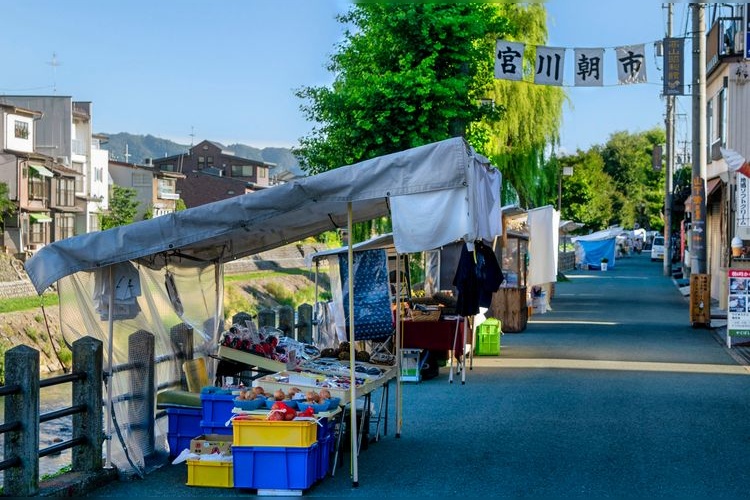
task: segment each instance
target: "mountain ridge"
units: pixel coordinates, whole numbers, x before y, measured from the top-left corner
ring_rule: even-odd
[[[150,134],[142,135],[121,132],[117,133],[101,133],[108,138],[101,147],[109,152],[109,159],[137,164],[144,164],[147,158],[160,158],[189,152],[190,147],[170,140],[156,137]],[[223,145],[226,150],[233,152],[236,156],[264,162],[275,165],[271,170],[271,176],[283,171],[289,171],[300,176],[305,175],[297,159],[290,148],[272,147],[260,148],[238,143],[227,145]]]

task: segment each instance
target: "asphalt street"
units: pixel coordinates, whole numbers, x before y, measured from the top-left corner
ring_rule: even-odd
[[[662,262],[652,262],[646,253],[611,263],[607,272],[574,270],[566,274],[570,281],[558,282],[549,312],[532,316],[525,332],[502,335],[500,356],[475,357],[464,384],[448,382],[448,368],[442,368],[438,378],[404,385],[402,434],[396,439],[394,405],[392,400],[388,434],[359,454],[358,487],[353,487],[348,453],[342,467],[304,492],[305,497],[400,498],[405,497],[582,498],[748,498],[747,465],[750,436],[750,372],[737,356],[733,356],[712,329],[691,327],[687,302],[671,279],[662,275]],[[89,494],[102,497],[254,497],[254,491],[186,486],[187,470],[184,464],[167,464],[142,479],[112,483]]]

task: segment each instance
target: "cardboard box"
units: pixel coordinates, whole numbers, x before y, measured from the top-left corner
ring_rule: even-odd
[[[196,437],[190,441],[190,452],[197,454],[207,454],[218,453],[224,455],[231,455],[232,451],[231,448],[233,439],[232,435],[212,434],[205,434]]]

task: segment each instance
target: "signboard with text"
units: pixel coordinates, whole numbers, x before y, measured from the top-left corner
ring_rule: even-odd
[[[727,333],[728,337],[739,336],[750,336],[750,269],[730,269],[727,270],[729,287],[727,317]]]

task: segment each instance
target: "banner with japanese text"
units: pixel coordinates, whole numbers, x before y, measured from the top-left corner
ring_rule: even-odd
[[[525,75],[533,74],[534,84],[564,86],[565,62],[567,49],[561,47],[535,46],[535,58],[524,61],[526,43],[498,39],[496,43],[495,62],[495,78],[508,80],[521,81]],[[609,62],[607,67],[616,66],[617,83],[621,85],[628,84],[648,83],[646,53],[646,43],[614,47],[614,63]],[[574,85],[578,87],[604,86],[605,57],[605,48],[574,48],[573,56]],[[682,93],[684,74],[682,39],[667,38],[670,59],[665,58],[666,63],[671,71],[669,83],[665,83],[665,87],[671,84],[670,91],[674,96],[678,92]],[[524,73],[524,62],[528,66]],[[671,43],[676,40],[680,43]]]
[[[604,49],[598,48],[576,48],[574,52],[575,62],[575,86],[603,86],[603,63]]]

